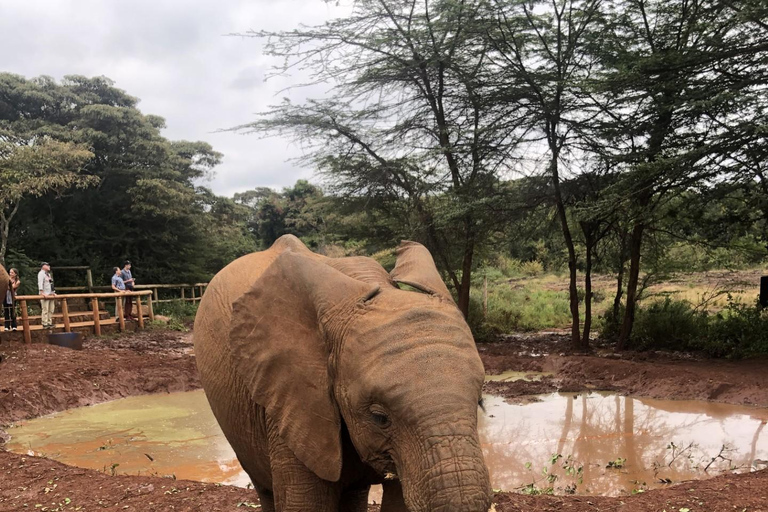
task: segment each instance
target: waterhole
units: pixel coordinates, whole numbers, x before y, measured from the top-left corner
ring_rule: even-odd
[[[534,493],[543,492],[612,495],[627,494],[691,479],[707,478],[728,471],[750,471],[768,460],[768,434],[764,433],[768,410],[704,402],[642,399],[594,393],[544,395],[525,405],[509,405],[499,397],[485,396],[486,411],[478,420],[481,440],[494,489]],[[6,448],[17,453],[35,453],[72,465],[118,474],[153,475],[246,486],[249,481],[215,421],[202,390],[193,392],[133,397],[38,418],[9,429],[12,438]]]

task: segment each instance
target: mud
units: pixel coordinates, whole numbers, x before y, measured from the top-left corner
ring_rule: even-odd
[[[199,389],[188,335],[154,331],[108,340],[96,340],[83,352],[42,345],[0,347],[0,425],[84,405],[93,404],[132,395]],[[623,394],[660,398],[708,400],[730,403],[768,406],[768,361],[729,362],[692,360],[686,355],[630,355],[623,358],[571,355],[562,336],[553,334],[542,337],[528,336],[523,343],[511,336],[505,343],[481,346],[481,354],[490,374],[506,371],[554,372],[553,376],[540,380],[559,390],[614,389]],[[0,511],[33,510],[89,510],[167,511],[247,510],[259,503],[255,492],[247,489],[156,477],[108,475],[103,472],[72,467],[44,458],[13,454],[0,448]],[[494,499],[496,511],[677,511],[768,511],[768,470],[739,475],[726,474],[707,480],[687,482],[661,489],[616,498],[587,496],[530,496],[513,493],[497,493]],[[515,382],[492,383],[500,394],[521,385]],[[523,389],[509,391],[521,397]]]
[[[504,342],[480,345],[479,351],[487,372],[494,375],[508,370],[551,372],[555,375],[533,383],[521,381],[485,383],[486,392],[512,399],[534,393],[591,390],[616,391],[620,394],[663,399],[692,400],[703,400],[735,404],[768,407],[768,360],[731,361],[698,359],[686,354],[642,353],[628,352],[619,356],[598,346],[595,355],[570,354],[568,336],[546,335],[537,347],[536,338],[529,336],[522,339],[510,338]],[[531,352],[544,355],[530,356]]]
[[[187,353],[192,347],[190,334],[151,330],[124,336],[120,338],[92,339],[85,342],[85,349],[80,351],[44,344],[0,344],[0,440],[5,438],[3,426],[14,422],[76,407],[85,406],[134,395],[193,390],[201,387],[193,355]]]

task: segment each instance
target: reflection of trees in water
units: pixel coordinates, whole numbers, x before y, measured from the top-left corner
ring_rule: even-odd
[[[711,440],[719,438],[732,445],[734,440],[727,432],[725,422],[734,415],[734,408],[714,407],[714,414],[710,414],[709,404],[679,403],[685,416],[679,415],[675,403],[642,400],[625,397],[581,394],[570,395],[523,407],[535,409],[518,421],[496,422],[492,420],[484,425],[483,432],[485,439],[494,441],[483,446],[491,469],[493,486],[508,489],[518,488],[538,479],[541,487],[547,486],[540,471],[548,462],[552,454],[570,455],[584,465],[583,484],[578,491],[599,494],[616,494],[630,491],[645,482],[650,486],[659,486],[654,480],[654,461],[662,462],[663,469],[658,476],[676,481],[704,476],[701,469],[716,455],[721,446],[712,449]],[[760,434],[765,424],[759,420],[750,444],[743,443],[740,454],[732,454],[734,464],[750,464],[757,454]],[[677,446],[700,441],[704,446],[678,457],[670,468],[671,452],[668,448],[673,441]],[[575,481],[558,468],[558,486],[562,487]],[[607,469],[606,464],[620,457],[627,460],[623,468]],[[712,475],[714,468],[727,469],[728,462],[719,461],[709,469]],[[553,408],[558,408],[564,406],[562,416],[555,418]],[[525,469],[525,462],[533,463],[532,472]],[[745,416],[738,421],[750,421],[755,421]],[[703,436],[701,440],[693,439],[695,435]]]

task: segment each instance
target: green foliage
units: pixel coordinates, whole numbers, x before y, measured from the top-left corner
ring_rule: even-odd
[[[483,319],[482,308],[482,289],[476,286],[471,295],[471,304],[470,324],[477,340],[484,340],[496,334],[525,331],[533,331],[568,325],[570,314],[567,297],[567,293],[522,287],[515,287],[505,282],[488,282],[488,306],[487,317]]]
[[[155,308],[155,314],[165,316],[169,318],[168,324],[156,321],[156,326],[160,328],[182,331],[187,331],[189,325],[193,322],[199,306],[199,302],[184,301],[179,299],[169,302],[159,303]]]
[[[629,347],[639,350],[670,350],[699,351],[711,357],[722,357],[739,358],[768,354],[768,311],[761,308],[757,303],[750,305],[739,302],[729,297],[728,303],[723,310],[715,314],[693,308],[689,302],[666,298],[638,308]],[[609,338],[615,335],[616,325],[608,313],[601,335]]]
[[[160,134],[165,121],[157,116],[143,114],[137,107],[138,100],[114,87],[110,79],[67,76],[59,83],[48,77],[27,78],[0,72],[0,135],[3,142],[17,149],[4,160],[17,162],[16,169],[25,169],[25,181],[10,181],[20,186],[0,187],[2,194],[25,185],[26,194],[9,233],[15,251],[59,265],[92,265],[96,284],[108,283],[111,268],[127,258],[133,260],[135,274],[142,283],[205,281],[229,261],[257,248],[246,226],[247,212],[228,199],[215,197],[208,189],[196,186],[196,180],[207,177],[222,157],[205,142],[169,141]],[[66,275],[60,285],[70,284]],[[69,188],[67,195],[58,193]]]
[[[195,302],[178,299],[170,302],[165,302],[157,304],[154,309],[156,314],[162,315],[181,320],[185,320],[194,319],[200,302]]]

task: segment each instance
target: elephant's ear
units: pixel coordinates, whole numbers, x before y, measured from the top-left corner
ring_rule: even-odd
[[[433,259],[428,249],[419,243],[411,241],[402,241],[396,251],[396,264],[390,275],[393,281],[411,286],[425,292],[453,302],[453,298],[438,272]]]
[[[254,401],[265,408],[270,419],[276,422],[280,435],[300,461],[321,478],[336,482],[340,476],[342,460],[340,415],[333,397],[328,370],[329,349],[325,339],[325,323],[338,309],[347,310],[344,305],[369,298],[378,291],[378,287],[357,281],[322,263],[297,253],[287,251],[280,255],[264,272],[249,291],[234,303],[230,335],[233,363]]]

